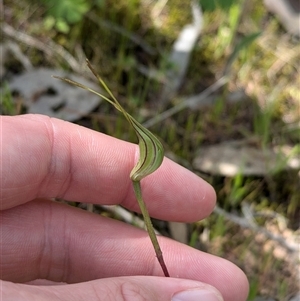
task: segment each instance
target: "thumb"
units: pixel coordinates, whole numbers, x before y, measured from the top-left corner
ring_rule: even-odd
[[[207,284],[190,280],[147,276],[134,276],[130,277],[125,277],[109,278],[76,284],[68,284],[43,286],[19,284],[3,281],[0,282],[0,295],[7,301],[17,300],[28,301],[48,301],[52,300],[63,301],[81,301],[85,300],[94,301],[111,301],[115,300],[122,301],[223,301],[221,294],[213,287]]]

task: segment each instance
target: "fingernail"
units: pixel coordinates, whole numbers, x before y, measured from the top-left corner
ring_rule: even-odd
[[[207,290],[203,290],[195,289],[193,290],[189,290],[178,293],[173,296],[171,301],[223,301],[223,298],[218,294],[212,291]]]

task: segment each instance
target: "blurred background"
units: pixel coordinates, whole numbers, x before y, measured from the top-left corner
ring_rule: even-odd
[[[154,225],[159,232],[203,251],[221,256],[235,263],[245,271],[250,283],[249,301],[300,300],[299,290],[300,144],[300,5],[298,0],[213,0],[188,1],[172,0],[22,0],[1,1],[1,57],[0,66],[1,88],[1,115],[12,115],[31,113],[40,113],[70,121],[136,144],[135,134],[121,114],[108,104],[89,93],[54,79],[50,75],[66,76],[101,91],[85,63],[87,57],[126,110],[158,136],[163,143],[168,157],[189,169],[211,183],[217,192],[218,202],[213,214],[206,219],[189,225],[154,220]],[[90,206],[86,203],[70,204],[143,227],[143,223],[139,215],[119,207]]]

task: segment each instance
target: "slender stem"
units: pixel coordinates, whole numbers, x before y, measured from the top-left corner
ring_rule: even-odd
[[[140,208],[146,225],[147,230],[153,246],[155,250],[156,255],[165,276],[166,277],[170,277],[170,276],[164,261],[162,252],[155,233],[148,211],[142,197],[142,193],[140,183],[140,181],[132,181],[135,194]]]

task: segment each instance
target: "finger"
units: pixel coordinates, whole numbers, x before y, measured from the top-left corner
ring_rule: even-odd
[[[214,288],[208,285],[194,281],[181,279],[174,279],[158,277],[120,277],[111,279],[104,279],[77,284],[52,286],[39,286],[16,284],[3,281],[0,282],[2,291],[1,295],[5,301],[16,300],[28,301],[37,300],[50,301],[54,300],[59,301],[80,301],[84,300],[95,301],[121,300],[140,301],[191,301],[195,300],[212,301],[223,301],[221,294]]]
[[[60,197],[67,200],[106,204],[121,204],[130,209],[138,211],[137,204],[129,177],[130,172],[138,158],[138,150],[137,146],[70,123],[40,115],[24,115],[12,117],[5,116],[1,117],[2,137],[2,159],[1,204],[1,209],[9,208],[29,201],[37,197]],[[144,197],[151,215],[155,218],[182,221],[195,221],[207,216],[212,210],[215,204],[215,194],[211,186],[192,173],[167,159],[165,159],[161,167],[153,174],[142,181]]]
[[[1,262],[2,280],[25,282],[35,279],[48,279],[54,281],[72,283],[116,276],[139,275],[163,276],[162,272],[147,234],[143,231],[126,224],[87,212],[73,207],[43,200],[29,203],[12,209],[6,210],[1,213],[3,245],[1,251]],[[189,279],[207,283],[217,288],[221,293],[226,301],[240,301],[246,299],[248,284],[245,276],[241,270],[228,261],[194,249],[187,246],[159,236],[160,243],[169,272],[171,277]]]

